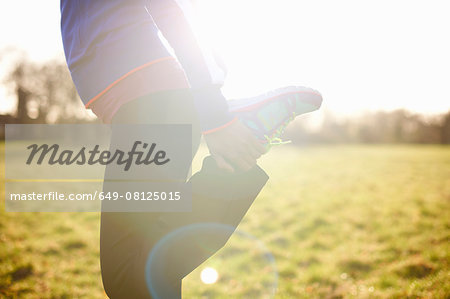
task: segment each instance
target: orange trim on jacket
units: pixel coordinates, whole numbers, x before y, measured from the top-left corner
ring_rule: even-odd
[[[157,59],[140,66],[133,69],[122,76],[116,80],[106,87],[106,88],[91,99],[89,100],[85,106],[85,108],[88,108],[92,103],[98,99],[115,85],[128,76],[144,68],[157,63],[163,61],[171,59],[175,59],[174,57],[170,56],[166,57],[165,57]]]

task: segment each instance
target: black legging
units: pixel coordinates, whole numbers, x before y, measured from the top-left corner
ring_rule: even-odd
[[[192,187],[192,212],[180,213],[102,212],[101,219],[100,252],[103,284],[107,295],[111,298],[181,298],[181,283],[182,279],[222,247],[227,241],[268,179],[264,171],[257,166],[245,173],[228,174],[218,169],[211,156],[204,158],[202,169],[189,179]],[[145,96],[123,105],[112,121],[116,124],[160,124],[183,123],[192,124],[192,150],[193,156],[197,152],[201,135],[193,102],[188,90],[175,90],[162,92]],[[169,233],[192,224],[213,223],[204,225],[202,229],[192,230],[179,233],[154,252],[151,267],[147,271],[151,271],[152,295],[146,282],[146,265],[149,255],[161,239]],[[226,229],[214,230],[215,223],[221,224]],[[183,175],[188,175],[189,169],[182,169]]]

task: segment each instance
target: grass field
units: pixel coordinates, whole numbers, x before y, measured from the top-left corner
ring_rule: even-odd
[[[274,149],[260,163],[271,178],[239,227],[239,231],[252,235],[258,242],[252,239],[240,240],[238,235],[234,236],[222,251],[207,262],[215,266],[219,274],[217,284],[203,285],[199,279],[199,269],[192,273],[183,283],[185,298],[251,298],[266,297],[267,275],[254,275],[253,266],[265,270],[273,268],[252,257],[259,254],[255,244],[263,245],[274,257],[278,276],[277,298],[450,298],[450,148],[437,146],[354,146],[281,147]],[[99,261],[99,215],[95,213],[4,213],[4,192],[2,183],[0,221],[0,297],[13,298],[101,298],[105,296],[102,288]],[[1,156],[3,165],[3,145],[0,145]]]

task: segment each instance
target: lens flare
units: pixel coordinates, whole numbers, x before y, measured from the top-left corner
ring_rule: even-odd
[[[201,279],[204,284],[212,284],[218,281],[219,275],[217,271],[214,268],[208,267],[204,269],[203,269],[200,276]]]
[[[218,295],[225,295],[237,298],[245,296],[249,291],[257,298],[271,298],[275,296],[278,284],[278,273],[274,257],[262,241],[247,233],[232,226],[219,223],[197,223],[180,227],[168,233],[158,241],[149,254],[146,264],[146,278],[147,286],[153,298],[170,298],[175,297],[177,291],[171,283],[164,278],[164,273],[168,273],[175,277],[183,277],[183,295],[190,298],[197,298],[200,294],[207,293]]]

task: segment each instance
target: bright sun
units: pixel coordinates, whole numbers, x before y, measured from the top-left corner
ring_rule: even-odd
[[[373,2],[353,0],[334,1],[330,0],[314,1],[278,0],[197,0],[197,25],[195,29],[201,40],[205,42],[222,57],[229,71],[223,90],[227,98],[246,97],[287,85],[301,85],[317,89],[324,95],[326,107],[338,113],[351,113],[364,110],[405,108],[415,111],[428,113],[448,110],[448,78],[450,41],[444,38],[450,20],[444,12],[443,2],[422,3],[405,0],[392,1],[384,0]],[[424,22],[416,21],[428,16]]]

